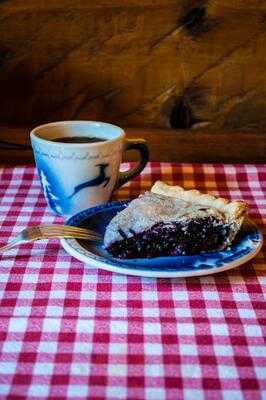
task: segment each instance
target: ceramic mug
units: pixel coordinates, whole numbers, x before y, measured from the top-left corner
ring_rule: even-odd
[[[119,127],[108,123],[89,121],[63,121],[42,125],[33,129],[30,134],[34,156],[44,194],[49,207],[56,213],[67,217],[90,207],[108,202],[114,190],[136,176],[144,169],[149,157],[148,147],[143,139],[125,139],[125,132]],[[123,152],[132,149],[138,150],[140,154],[140,160],[137,166],[127,172],[119,172]],[[78,143],[54,141],[55,139],[73,137],[82,137],[98,138],[103,140],[89,143]]]

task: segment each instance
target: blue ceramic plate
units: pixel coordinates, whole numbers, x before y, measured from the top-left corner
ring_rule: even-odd
[[[204,253],[193,256],[175,256],[141,259],[121,260],[113,257],[105,250],[101,244],[96,244],[92,242],[73,239],[62,239],[61,242],[65,250],[71,255],[92,267],[100,268],[114,272],[124,274],[151,277],[161,277],[165,278],[174,277],[185,277],[206,275],[221,272],[238,266],[250,260],[258,253],[261,248],[263,240],[261,233],[253,222],[248,221],[245,225],[232,246],[224,251],[208,253]],[[104,235],[106,227],[110,220],[129,203],[129,200],[126,201],[114,202],[88,209],[79,213],[68,220],[66,224],[77,226],[83,226]]]

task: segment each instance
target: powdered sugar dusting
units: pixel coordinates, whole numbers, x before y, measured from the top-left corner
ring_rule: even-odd
[[[223,222],[224,216],[216,209],[215,209],[197,204],[192,204],[188,202],[178,199],[155,194],[147,191],[145,194],[134,200],[129,204],[127,208],[123,210],[114,217],[109,224],[106,230],[104,241],[105,248],[109,246],[113,243],[122,239],[131,237],[135,234],[143,231],[149,229],[160,222],[169,223],[179,221],[184,221],[187,219],[198,218],[202,218],[205,216],[214,216]]]

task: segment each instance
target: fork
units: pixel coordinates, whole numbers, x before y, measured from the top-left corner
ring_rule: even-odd
[[[20,244],[37,240],[53,238],[73,238],[89,240],[98,242],[102,241],[102,237],[94,231],[87,229],[74,226],[66,225],[39,225],[30,227],[23,230],[12,240],[4,246],[0,248],[0,254]]]

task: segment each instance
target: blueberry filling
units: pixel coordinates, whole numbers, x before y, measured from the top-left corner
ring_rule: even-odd
[[[216,217],[212,216],[205,216],[203,217],[177,222],[172,222],[168,223],[160,222],[152,226],[151,228],[139,233],[134,233],[134,235],[125,239],[124,235],[122,240],[113,242],[107,249],[112,255],[118,258],[140,258],[164,256],[168,256],[191,255],[210,251],[217,250],[223,246],[227,239],[230,231],[230,225]]]

